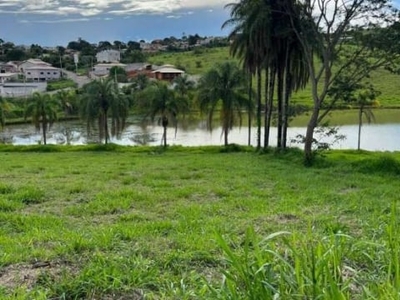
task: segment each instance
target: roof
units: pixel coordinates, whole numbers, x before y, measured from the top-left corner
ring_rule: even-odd
[[[127,65],[120,63],[99,63],[101,64],[97,64],[93,67],[110,67],[117,66],[124,67]]]
[[[120,51],[112,49],[106,49],[108,50],[103,50],[97,53],[96,55],[100,54],[101,53],[111,53],[109,52],[117,53],[115,52],[120,53]]]
[[[44,65],[51,66],[51,64],[45,62],[39,59],[29,59],[23,62],[24,63],[29,63],[39,65]]]
[[[183,71],[175,68],[168,67],[164,67],[166,68],[161,68],[154,71],[151,73],[178,73],[182,74],[186,72]]]
[[[24,69],[25,71],[28,70],[61,70],[59,69],[51,66],[45,65],[36,65],[38,66],[29,67]]]
[[[6,78],[16,76],[19,74],[17,73],[0,73],[0,78],[3,78],[1,77]]]

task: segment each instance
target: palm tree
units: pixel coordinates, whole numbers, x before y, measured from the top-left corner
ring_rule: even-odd
[[[66,120],[72,116],[77,114],[78,107],[77,102],[77,96],[75,92],[76,91],[72,91],[62,90],[53,95],[53,96],[59,103],[63,112],[64,112],[64,117],[66,121],[63,125],[63,133],[65,137],[65,140],[68,145],[71,143],[73,137],[71,127]]]
[[[240,70],[238,66],[232,62],[225,62],[208,71],[200,81],[198,98],[201,111],[208,114],[208,124],[211,130],[212,126],[212,120],[214,112],[218,109],[220,109],[220,116],[224,138],[224,142],[225,146],[228,145],[228,135],[233,126],[236,116],[241,120],[241,110],[250,108],[249,100],[245,95],[247,94],[248,86],[246,75],[244,71]]]
[[[135,89],[140,91],[144,90],[148,85],[149,87],[150,82],[149,78],[144,74],[140,74],[135,78],[134,78],[132,82],[135,87]]]
[[[257,91],[256,95],[257,103],[257,148],[261,148],[261,127],[262,93],[261,89],[262,77],[262,70],[264,66],[264,62],[267,55],[268,48],[267,41],[268,32],[267,19],[265,2],[261,0],[243,0],[236,3],[232,3],[225,6],[231,9],[231,18],[221,26],[223,27],[235,25],[229,36],[233,42],[231,45],[231,53],[234,57],[238,57],[241,61],[245,70],[251,74],[257,74]]]
[[[194,81],[190,80],[188,76],[186,75],[182,75],[184,76],[180,76],[176,77],[174,81],[172,82],[176,85],[174,85],[174,89],[178,92],[179,96],[184,97],[186,97],[187,96],[189,91],[190,91],[194,88],[195,84]]]
[[[58,100],[61,107],[64,112],[64,116],[67,117],[73,115],[77,110],[76,97],[75,93],[71,91],[62,90],[53,95],[53,97],[57,100]]]
[[[106,145],[109,141],[110,135],[108,124],[109,118],[111,118],[111,136],[119,136],[125,127],[129,111],[129,102],[126,96],[121,93],[116,82],[110,79],[101,79],[92,82],[83,87],[84,91],[81,101],[80,113],[82,118],[87,122],[88,132],[94,125],[95,121],[97,121],[98,125],[100,141],[104,139]]]
[[[374,121],[375,121],[375,116],[372,109],[373,107],[377,107],[378,105],[376,101],[374,101],[375,97],[376,97],[377,93],[374,89],[371,89],[367,90],[361,90],[356,98],[356,101],[359,106],[358,119],[359,124],[358,129],[358,145],[357,149],[360,150],[361,148],[361,131],[363,123],[363,116],[365,116],[367,122],[370,123]]]
[[[25,112],[25,118],[31,117],[33,123],[38,131],[42,130],[43,142],[45,146],[47,142],[46,138],[46,134],[53,124],[57,119],[57,112],[59,108],[59,105],[55,98],[48,94],[43,94],[36,92],[32,96],[29,100]]]
[[[258,108],[257,112],[258,134],[260,134],[261,112],[261,71],[265,70],[265,118],[264,147],[268,146],[275,82],[276,82],[278,102],[277,106],[278,112],[278,147],[286,148],[286,136],[288,121],[289,101],[291,92],[308,81],[308,70],[303,62],[302,49],[298,44],[297,37],[291,27],[292,23],[287,11],[293,11],[294,1],[279,2],[270,0],[241,0],[226,6],[231,9],[231,18],[224,25],[235,25],[230,35],[234,39],[230,49],[233,55],[242,59],[244,68],[257,74],[257,86]],[[259,148],[260,139],[257,143]]]
[[[167,145],[167,128],[171,121],[175,128],[175,133],[177,129],[179,115],[184,114],[188,111],[189,107],[186,97],[177,97],[176,93],[165,83],[157,81],[148,86],[141,94],[139,98],[139,107],[145,114],[145,118],[149,118],[153,121],[158,117],[158,123],[162,125],[163,129],[163,135],[162,140],[165,148]]]

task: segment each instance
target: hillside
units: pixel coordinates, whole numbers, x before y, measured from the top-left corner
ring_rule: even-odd
[[[149,62],[160,65],[165,64],[173,64],[179,67],[183,67],[189,74],[202,74],[212,67],[216,65],[217,63],[232,59],[229,53],[229,48],[212,48],[208,49],[199,49],[194,51],[175,53],[161,53],[150,57]],[[378,100],[383,107],[400,107],[400,76],[391,73],[382,69],[371,74],[371,82],[373,82],[377,90],[378,90],[382,93]],[[294,94],[292,99],[294,103],[298,104],[311,105],[309,87]]]

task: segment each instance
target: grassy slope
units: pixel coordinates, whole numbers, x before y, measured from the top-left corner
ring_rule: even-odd
[[[0,152],[0,275],[0,298],[24,299],[28,292],[35,300],[64,295],[68,299],[78,298],[115,299],[134,290],[150,299],[212,299],[205,286],[205,278],[217,286],[221,280],[220,269],[225,267],[220,249],[215,242],[215,233],[219,232],[240,244],[246,229],[253,226],[261,237],[280,230],[304,233],[312,226],[314,236],[320,236],[339,230],[357,239],[383,244],[383,236],[391,202],[399,197],[400,189],[398,179],[400,169],[385,169],[385,159],[380,173],[376,173],[382,165],[373,163],[380,154],[347,152],[334,152],[317,167],[305,169],[301,164],[301,154],[295,151],[282,157],[249,153],[219,153],[216,147],[158,153],[155,149],[141,148],[141,153],[127,149],[121,152],[73,152],[51,153]],[[374,274],[375,280],[383,276],[384,268],[370,267],[366,261],[361,268]],[[400,159],[400,154],[391,154],[388,165],[393,165],[393,158]],[[26,286],[33,288],[29,293]]]
[[[229,48],[215,48],[211,49],[205,49],[203,53],[196,55],[192,52],[158,54],[150,58],[149,61],[156,64],[173,64],[183,66],[189,74],[202,74],[208,70],[208,69],[225,60],[230,60]],[[400,80],[400,76],[392,74],[385,70],[379,70],[371,74],[371,81],[382,94],[378,99],[381,105],[385,107],[400,107],[400,89],[398,88]],[[298,104],[311,105],[310,89],[307,88],[293,95],[293,101]],[[201,61],[201,68],[196,67],[196,61]]]

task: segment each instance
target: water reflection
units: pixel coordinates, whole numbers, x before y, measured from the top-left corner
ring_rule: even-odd
[[[209,131],[204,121],[185,121],[178,129],[176,133],[174,128],[168,128],[168,144],[173,145],[195,146],[204,145],[219,145],[223,144],[222,127],[216,127],[213,131]],[[367,150],[392,151],[400,151],[400,123],[394,123],[392,124],[376,124],[364,125],[362,130],[361,147]],[[94,131],[87,133],[85,124],[76,121],[55,124],[48,134],[47,144],[66,144],[79,145],[99,142],[97,135],[98,133]],[[127,127],[122,134],[120,138],[112,138],[111,142],[122,145],[160,145],[162,136],[162,127],[155,124],[145,124],[137,120],[133,120]],[[29,124],[21,125],[7,126],[0,134],[0,143],[8,143],[16,145],[30,145],[40,143],[42,138],[40,132],[37,132],[33,126]],[[339,127],[339,133],[345,135],[346,139],[333,146],[333,148],[344,149],[357,149],[357,125],[345,125]],[[248,131],[246,127],[237,127],[233,128],[229,135],[229,142],[246,145],[248,140]],[[305,134],[305,127],[290,127],[288,133],[289,140],[288,145],[294,147],[301,147],[301,145],[289,142],[299,134]],[[272,128],[270,144],[273,146],[276,145],[276,128]],[[252,131],[252,145],[256,145],[255,127]],[[331,141],[325,139],[324,142],[329,142]]]

